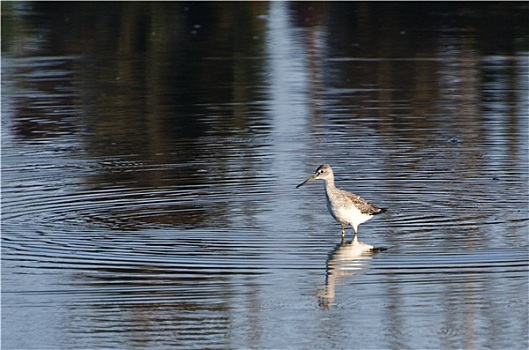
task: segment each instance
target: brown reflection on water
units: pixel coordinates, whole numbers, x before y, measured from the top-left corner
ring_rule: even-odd
[[[266,77],[263,40],[269,3],[135,3],[89,4],[34,3],[25,6],[28,16],[9,22],[4,33],[5,53],[26,56],[38,51],[40,56],[71,57],[58,62],[52,69],[64,73],[60,79],[24,78],[23,71],[32,70],[33,62],[29,61],[28,67],[16,67],[22,89],[40,94],[16,97],[17,128],[26,138],[78,131],[82,132],[91,156],[137,155],[138,159],[160,164],[189,162],[200,157],[207,147],[197,141],[200,137],[209,136],[220,139],[258,137],[265,135],[268,121],[258,103],[265,98]],[[337,121],[340,128],[359,120],[370,121],[369,126],[385,135],[423,144],[431,139],[428,131],[450,126],[444,121],[455,118],[461,121],[444,133],[448,139],[469,125],[482,124],[471,119],[483,117],[475,102],[488,91],[482,84],[489,81],[481,56],[493,47],[497,48],[492,54],[512,57],[518,49],[512,34],[502,41],[497,32],[506,32],[512,25],[486,26],[482,22],[508,15],[511,21],[522,21],[523,17],[513,15],[515,5],[488,4],[478,15],[460,23],[444,17],[445,12],[454,11],[463,14],[474,9],[469,5],[449,6],[443,4],[390,6],[362,3],[310,4],[293,2],[290,6],[295,23],[306,28],[306,43],[312,88],[311,100],[326,102],[329,89],[349,89],[357,92],[338,95],[338,115],[348,116]],[[333,108],[313,106],[312,117],[315,124],[325,114],[333,116]],[[510,74],[506,91],[514,92],[520,84],[516,74]],[[42,108],[35,97],[46,105],[68,107],[63,113]],[[14,11],[14,5],[3,4],[4,12]],[[515,105],[516,96],[512,95],[506,103]],[[68,91],[68,96],[56,96],[56,91]],[[478,135],[479,130],[467,130],[468,134]],[[494,40],[496,44],[485,42],[484,37]],[[31,43],[38,33],[40,42]],[[318,33],[327,43],[322,46]],[[436,29],[446,25],[445,33]],[[21,41],[32,45],[15,45]],[[376,122],[389,118],[387,123]]]

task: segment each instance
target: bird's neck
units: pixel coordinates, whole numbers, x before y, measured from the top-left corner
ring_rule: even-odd
[[[326,191],[326,192],[331,191],[334,189],[335,189],[334,180],[334,178],[324,179],[324,187]]]

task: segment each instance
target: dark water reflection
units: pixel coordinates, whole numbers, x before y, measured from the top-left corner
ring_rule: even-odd
[[[183,3],[82,3],[2,2],[2,348],[33,348],[494,348],[525,349],[528,345],[528,137],[528,10],[524,3],[403,4],[339,3]],[[326,211],[321,184],[295,190],[295,186],[324,161],[333,165],[340,185],[392,210],[360,226],[360,241],[389,249],[367,254],[340,242],[340,229]]]

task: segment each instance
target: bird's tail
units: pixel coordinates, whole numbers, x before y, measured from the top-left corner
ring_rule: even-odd
[[[379,208],[379,211],[374,214],[380,214],[388,211],[390,209],[388,208]]]

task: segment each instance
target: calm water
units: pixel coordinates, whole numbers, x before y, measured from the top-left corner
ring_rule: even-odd
[[[2,349],[118,348],[397,349],[452,348],[477,349],[524,349],[528,348],[528,145],[529,11],[526,3],[432,4],[302,3],[30,3],[2,2]],[[368,255],[340,241],[340,227],[327,212],[321,182],[294,189],[322,163],[332,164],[339,185],[391,210],[360,226],[360,241],[388,249]]]

